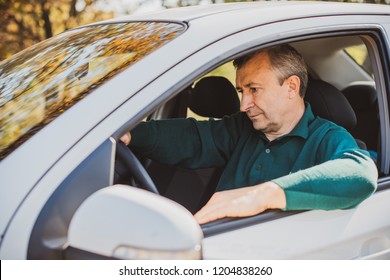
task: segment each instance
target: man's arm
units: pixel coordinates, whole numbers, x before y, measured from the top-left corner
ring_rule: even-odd
[[[199,211],[195,215],[196,220],[201,224],[225,217],[243,217],[256,215],[268,209],[282,209],[286,207],[286,198],[283,189],[273,182],[267,182],[255,186],[217,192],[213,195],[207,204]]]
[[[325,210],[338,209],[345,209],[354,207],[360,203],[374,192],[376,188],[377,176],[378,176],[376,166],[369,156],[357,149],[357,150],[347,151],[342,154],[336,159],[327,161],[323,163],[301,171],[272,180],[277,184],[282,187],[285,192],[287,201],[286,210],[321,209]]]
[[[369,156],[368,152],[358,149],[353,138],[343,130],[336,130],[329,133],[324,137],[322,146],[317,155],[322,163],[275,179],[270,182],[247,188],[232,190],[228,192],[216,193],[209,202],[195,216],[198,221],[202,223],[225,217],[239,217],[255,215],[269,209],[297,210],[318,209],[328,210],[352,208],[360,203],[375,191],[378,175],[376,165]],[[269,185],[274,184],[273,193]],[[229,202],[228,199],[233,199],[234,203]],[[270,199],[268,203],[263,198]]]
[[[222,166],[226,163],[235,145],[234,141],[239,137],[240,125],[243,118],[237,117],[226,117],[221,120],[197,121],[194,119],[173,119],[144,122],[140,124],[131,131],[132,138],[129,147],[143,155],[159,162],[191,169],[198,168],[204,168]]]
[[[374,192],[376,188],[377,173],[375,165],[372,160],[363,154],[356,153],[359,155],[347,154],[342,158],[331,160],[319,165],[287,175],[269,182],[263,183],[255,186],[219,192],[215,193],[209,201],[195,216],[196,220],[201,224],[225,217],[243,217],[256,215],[261,213],[268,209],[297,210],[318,209],[328,210],[335,209],[344,209],[353,207],[360,203]]]

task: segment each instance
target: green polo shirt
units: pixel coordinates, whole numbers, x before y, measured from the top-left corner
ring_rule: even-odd
[[[217,191],[232,189],[259,184],[268,181],[273,181],[285,190],[287,205],[286,210],[319,209],[340,209],[354,207],[373,193],[376,187],[377,176],[377,169],[367,152],[358,148],[354,139],[345,129],[331,122],[313,115],[310,105],[306,104],[306,111],[296,127],[288,134],[271,141],[267,139],[263,133],[254,129],[252,123],[245,113],[238,113],[231,116],[227,116],[220,120],[198,121],[194,119],[174,119],[143,122],[132,131],[131,147],[147,157],[160,162],[192,169],[225,166],[224,171],[217,186]]]

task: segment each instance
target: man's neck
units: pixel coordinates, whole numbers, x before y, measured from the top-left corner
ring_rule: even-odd
[[[296,109],[292,110],[291,114],[286,115],[285,121],[283,125],[276,131],[272,131],[270,132],[264,133],[268,140],[271,141],[275,140],[275,139],[287,134],[291,132],[297,125],[301,119],[304,114],[305,110],[305,106],[303,102],[302,102]]]

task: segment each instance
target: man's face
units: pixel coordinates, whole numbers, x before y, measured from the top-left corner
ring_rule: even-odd
[[[240,110],[246,113],[252,122],[255,129],[267,133],[278,132],[285,122],[288,111],[292,109],[288,105],[288,97],[289,87],[286,80],[281,86],[275,72],[271,68],[267,54],[260,54],[253,58],[237,70],[236,81],[236,85],[237,89],[242,95]]]

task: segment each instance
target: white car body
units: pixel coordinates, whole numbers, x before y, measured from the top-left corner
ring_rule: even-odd
[[[0,259],[58,258],[50,253],[36,256],[31,251],[32,234],[39,218],[46,209],[62,210],[47,204],[54,195],[61,195],[67,189],[59,189],[90,155],[101,149],[111,156],[97,170],[105,180],[94,195],[98,197],[105,188],[113,183],[113,164],[116,139],[194,80],[242,53],[260,46],[285,42],[294,43],[307,59],[313,61],[311,66],[320,76],[340,89],[354,81],[374,83],[378,94],[381,138],[379,169],[381,174],[378,184],[378,191],[356,208],[348,210],[289,212],[269,212],[245,219],[219,221],[200,227],[184,208],[164,198],[154,195],[161,212],[180,217],[188,222],[171,221],[174,228],[182,226],[188,229],[152,244],[147,233],[153,226],[146,220],[138,221],[136,215],[132,218],[113,210],[111,218],[122,222],[112,225],[112,236],[108,229],[102,237],[89,235],[96,226],[91,225],[91,232],[75,227],[94,217],[77,212],[77,221],[72,221],[73,227],[68,236],[56,235],[45,237],[43,243],[56,250],[62,250],[69,246],[109,258],[127,258],[137,256],[113,250],[121,244],[140,245],[157,250],[170,251],[157,245],[168,239],[184,240],[182,248],[190,244],[201,245],[202,259],[390,259],[390,185],[389,168],[390,164],[389,63],[390,7],[382,5],[371,5],[328,3],[286,3],[243,3],[203,6],[170,10],[110,20],[103,24],[111,24],[130,21],[167,21],[182,24],[188,29],[179,36],[98,87],[89,95],[25,142],[0,162]],[[317,49],[302,46],[296,41],[349,35],[365,37],[369,52],[375,78],[362,71],[344,71],[343,75],[329,69],[329,64],[324,63],[316,53]],[[136,241],[120,236],[114,232],[134,232],[134,224],[139,232],[133,236]],[[100,207],[114,209],[119,201],[115,199]],[[144,191],[132,188],[133,197],[143,197]],[[124,211],[135,211],[134,204],[130,199]],[[162,237],[165,229],[160,227],[157,235]],[[110,245],[103,249],[104,237]],[[329,49],[337,49],[337,45],[329,45]],[[158,221],[161,216],[152,216]],[[166,256],[157,254],[157,259]],[[93,240],[88,244],[83,244],[87,240]],[[342,60],[337,57],[334,63]],[[150,207],[145,204],[145,211]]]

